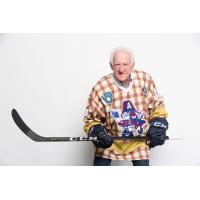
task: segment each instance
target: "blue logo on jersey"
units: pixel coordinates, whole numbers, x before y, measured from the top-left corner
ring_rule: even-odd
[[[112,93],[110,92],[105,92],[102,96],[102,100],[106,103],[111,103],[112,101]]]
[[[111,109],[111,113],[115,120],[122,129],[122,136],[130,136],[142,134],[144,130],[143,125],[147,122],[144,118],[144,113],[142,112],[138,112],[134,107],[131,101],[129,100],[127,100],[123,102],[123,107],[121,115],[121,117],[118,110]]]

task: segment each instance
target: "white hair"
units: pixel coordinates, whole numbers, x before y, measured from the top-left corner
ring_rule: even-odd
[[[114,48],[111,53],[110,56],[110,62],[113,66],[114,57],[115,53],[119,51],[125,52],[130,54],[131,59],[131,63],[134,64],[135,60],[135,55],[132,49],[124,47],[116,47],[118,48]]]

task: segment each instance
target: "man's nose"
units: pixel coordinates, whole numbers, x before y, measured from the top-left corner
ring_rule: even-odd
[[[124,67],[122,63],[119,67],[119,71],[121,72],[124,71]]]

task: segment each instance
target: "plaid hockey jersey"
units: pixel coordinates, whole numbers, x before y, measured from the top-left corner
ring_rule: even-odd
[[[91,127],[96,124],[101,124],[104,126],[108,133],[114,136],[129,136],[144,135],[147,133],[149,126],[149,121],[155,117],[167,117],[167,114],[162,96],[158,94],[153,80],[150,75],[142,71],[134,70],[131,73],[130,83],[128,87],[125,87],[116,80],[114,74],[110,74],[101,78],[93,88],[89,96],[84,119],[85,124],[84,126],[84,130],[87,134]],[[98,156],[115,160],[134,160],[149,159],[149,155],[150,151],[148,145],[146,145],[145,141],[127,141],[119,140],[114,142],[110,148],[105,149],[97,148],[95,154]]]

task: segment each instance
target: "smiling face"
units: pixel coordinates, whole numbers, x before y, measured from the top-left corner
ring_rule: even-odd
[[[130,79],[130,75],[134,65],[131,60],[131,54],[125,51],[116,51],[113,58],[113,65],[111,62],[110,64],[114,74],[118,81],[123,82],[123,83],[128,84]]]

